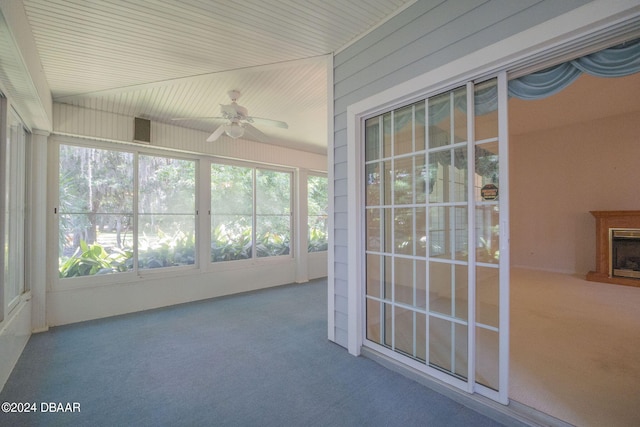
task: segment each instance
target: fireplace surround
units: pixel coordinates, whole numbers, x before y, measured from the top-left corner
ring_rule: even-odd
[[[596,220],[596,270],[587,274],[587,280],[615,284],[640,287],[640,211],[590,211]]]

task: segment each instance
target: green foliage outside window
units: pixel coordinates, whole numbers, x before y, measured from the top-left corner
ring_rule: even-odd
[[[308,252],[315,252],[326,251],[328,247],[328,228],[327,224],[328,198],[328,181],[326,177],[314,176],[308,176]]]
[[[216,164],[212,164],[211,169],[211,262],[231,261],[251,258],[253,249],[252,233],[253,221],[253,168]]]
[[[134,267],[133,258],[137,256],[138,268],[151,268],[195,264],[195,161],[143,155],[138,156],[138,206],[134,210],[134,154],[120,151],[61,145],[59,152],[59,273],[62,278],[131,271]],[[133,218],[138,214],[138,253],[134,254]]]
[[[144,269],[196,264],[196,217],[195,213],[196,161],[111,150],[61,145],[59,151],[59,274],[61,278],[133,271],[134,267]],[[290,254],[292,217],[291,207],[292,173],[249,167],[212,164],[211,172],[211,261],[216,262],[285,255]],[[309,251],[321,251],[327,248],[326,211],[327,195],[326,178],[311,176],[310,181]],[[137,236],[133,231],[137,219]]]
[[[211,169],[211,261],[215,262],[248,259],[254,257],[265,257],[290,254],[291,223],[291,173],[220,164],[212,164]],[[254,237],[256,242],[254,255]]]
[[[291,173],[260,169],[256,169],[256,237],[257,241],[256,254],[259,257],[286,255],[290,253],[291,218]]]
[[[111,249],[111,253],[108,253],[105,248],[98,244],[88,245],[83,239],[75,253],[61,264],[59,269],[60,277],[65,278],[128,271],[131,267],[131,259],[133,255],[133,251],[125,251],[118,249]]]

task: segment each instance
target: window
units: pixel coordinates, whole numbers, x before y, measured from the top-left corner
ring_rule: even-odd
[[[134,271],[136,268],[143,269],[195,264],[195,161],[136,154],[130,152],[66,145],[59,145],[59,204],[58,208],[59,242],[59,277],[65,278]]]
[[[4,231],[3,235],[4,261],[3,282],[6,288],[6,304],[9,312],[18,303],[20,295],[25,292],[25,226],[26,158],[26,132],[21,121],[15,112],[11,111],[9,115],[9,125],[8,134],[2,155],[5,160],[3,167],[5,185],[3,189],[4,207]]]
[[[59,144],[58,192],[59,200],[57,210],[59,253],[59,278],[66,278],[147,271],[152,269],[196,265],[198,261],[197,247],[198,225],[196,208],[198,189],[196,160],[86,146]],[[292,172],[237,165],[210,164],[210,194],[202,197],[210,197],[211,224],[210,262],[219,262],[289,255],[292,230]],[[201,188],[208,193],[207,182]]]
[[[130,271],[133,267],[133,195],[134,191],[133,168],[133,153],[61,145],[59,152],[59,271],[61,278]]]
[[[506,97],[506,74],[501,74],[499,85],[496,78],[482,82],[467,82],[464,86],[364,120],[364,194],[363,218],[365,222],[363,259],[365,263],[363,332],[366,344],[400,361],[407,362],[451,384],[480,392],[495,399],[504,399],[505,393],[507,333],[505,303],[501,296],[508,279],[507,260],[500,256],[500,220],[506,200],[498,198],[500,147],[507,145],[498,123],[503,120]]]
[[[211,261],[214,262],[247,259],[252,257],[253,247],[253,168],[215,164],[211,164]]]
[[[231,261],[259,257],[268,257],[290,254],[291,228],[291,173],[265,169],[217,164],[212,164],[211,169],[211,262]]]
[[[256,256],[265,257],[281,255],[286,255],[290,253],[291,226],[291,173],[260,169],[256,169]]]
[[[328,246],[327,212],[328,210],[328,181],[326,177],[309,175],[307,186],[308,208],[308,252],[315,252],[326,251]]]
[[[139,155],[138,160],[138,254],[138,268],[143,269],[177,266],[195,264],[195,228],[196,224],[195,205],[195,161],[147,155]]]

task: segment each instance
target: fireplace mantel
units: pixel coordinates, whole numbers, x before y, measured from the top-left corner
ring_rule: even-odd
[[[588,273],[586,279],[592,281],[640,287],[640,279],[617,277],[611,277],[609,250],[609,228],[640,228],[640,211],[635,210],[633,211],[593,211],[589,212],[596,218],[596,271],[592,271]]]

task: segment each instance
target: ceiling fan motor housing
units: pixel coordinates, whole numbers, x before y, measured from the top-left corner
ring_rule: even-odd
[[[230,120],[236,119],[239,120],[248,120],[248,110],[244,107],[237,104],[234,102],[228,105],[221,104],[221,113],[224,118]]]
[[[236,102],[239,97],[241,96],[241,92],[237,90],[230,90],[229,92],[228,90],[228,95],[232,101],[232,102]]]

